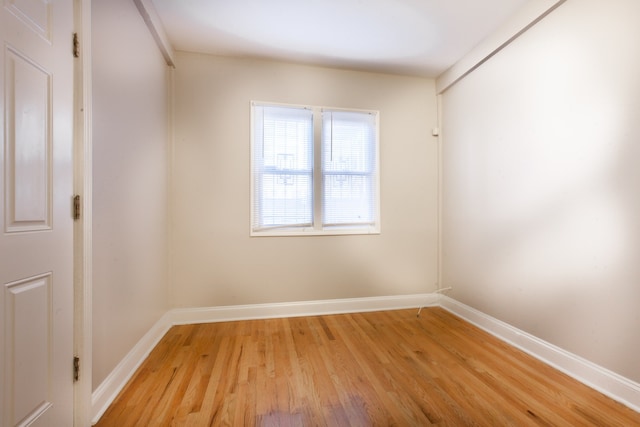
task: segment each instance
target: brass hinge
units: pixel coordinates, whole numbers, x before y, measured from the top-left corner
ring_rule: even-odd
[[[77,382],[79,380],[80,362],[80,358],[76,356],[75,355],[73,362],[73,376],[74,382]]]
[[[75,195],[73,199],[73,219],[78,221],[81,217],[81,200],[80,195]]]
[[[73,54],[74,58],[79,58],[80,54],[80,48],[79,43],[80,45],[78,33],[73,33]]]

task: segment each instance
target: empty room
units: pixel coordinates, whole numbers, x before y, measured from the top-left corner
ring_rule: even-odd
[[[640,173],[640,3],[636,0],[331,0],[321,1],[185,0],[18,0],[4,2],[1,22],[4,45],[1,89],[4,146],[0,156],[1,273],[0,425],[88,426],[253,425],[268,426],[567,425],[640,426]]]

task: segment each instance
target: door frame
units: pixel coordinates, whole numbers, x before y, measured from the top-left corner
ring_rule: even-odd
[[[91,17],[91,0],[74,0],[74,25],[79,44],[77,48],[79,56],[74,60],[74,194],[80,196],[80,218],[74,222],[74,328],[74,356],[79,358],[79,376],[74,385],[74,427],[91,426],[93,413],[92,396],[92,185],[92,118]]]

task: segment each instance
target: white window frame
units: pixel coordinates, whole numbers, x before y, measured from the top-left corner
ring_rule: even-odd
[[[358,235],[381,234],[380,197],[380,135],[379,128],[380,116],[379,111],[374,110],[352,109],[267,102],[251,101],[250,176],[251,187],[250,192],[250,236],[254,237],[271,236],[311,236],[334,235]],[[254,177],[254,158],[256,146],[254,141],[256,120],[254,106],[302,108],[313,111],[313,224],[309,226],[295,226],[291,227],[283,226],[268,228],[254,229],[255,202],[256,192]],[[375,119],[374,130],[375,134],[374,182],[374,220],[372,224],[366,225],[352,225],[323,227],[323,199],[322,142],[322,114],[325,110],[329,111],[365,113],[373,115]]]

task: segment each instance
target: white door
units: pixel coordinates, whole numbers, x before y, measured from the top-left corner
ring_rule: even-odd
[[[0,77],[0,238],[0,426],[24,425],[64,427],[73,425],[73,222],[72,217],[73,57],[72,52],[73,0],[0,0],[0,55],[2,59]]]

